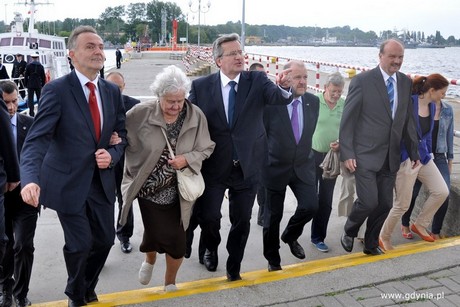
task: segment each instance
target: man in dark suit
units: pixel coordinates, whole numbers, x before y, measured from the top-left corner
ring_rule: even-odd
[[[2,98],[1,92],[0,95],[0,264],[3,260],[8,240],[5,231],[4,197],[4,192],[14,190],[19,184],[19,165],[15,145],[15,141],[13,136],[12,127],[5,103]]]
[[[116,48],[116,65],[117,69],[121,68],[122,55],[122,52],[118,49],[120,48]]]
[[[28,205],[24,203],[20,195],[20,188],[18,187],[12,191],[5,194],[5,229],[8,240],[3,260],[1,264],[3,270],[0,275],[0,281],[3,291],[3,307],[11,307],[13,294],[17,307],[23,307],[31,304],[27,297],[32,269],[34,254],[34,245],[33,241],[35,232],[39,209]],[[0,88],[3,92],[2,96],[9,113],[16,143],[17,152],[19,157],[26,136],[33,122],[33,118],[24,114],[17,113],[19,93],[17,85],[11,81],[5,81],[0,83]]]
[[[302,61],[290,61],[285,65],[284,69],[293,69],[289,74],[293,96],[291,103],[287,106],[266,106],[264,113],[264,124],[267,136],[268,154],[266,163],[262,169],[262,179],[266,194],[265,203],[263,231],[263,243],[264,255],[268,262],[268,271],[281,270],[279,248],[279,239],[280,225],[283,215],[285,194],[287,185],[291,188],[298,202],[297,208],[294,214],[290,219],[281,237],[282,241],[288,244],[293,255],[300,259],[305,259],[305,252],[297,240],[302,233],[304,227],[314,216],[318,208],[318,202],[315,184],[315,161],[312,149],[312,137],[315,130],[319,112],[319,98],[307,92],[307,69]]]
[[[18,53],[16,56],[15,60],[13,63],[12,74],[12,78],[23,78],[27,64],[22,54]],[[13,81],[18,85],[19,89],[19,92],[22,98],[23,99],[24,99],[26,92],[25,94],[24,84],[23,80],[18,79]]]
[[[218,264],[218,247],[221,241],[220,231],[221,207],[226,189],[228,189],[231,227],[227,242],[228,257],[226,267],[228,281],[241,280],[240,268],[250,229],[250,220],[264,151],[265,135],[262,119],[265,104],[288,104],[290,93],[274,84],[263,72],[251,71],[244,71],[244,57],[237,33],[219,37],[213,44],[213,57],[220,71],[216,73],[193,81],[189,100],[199,106],[207,118],[211,138],[216,144],[215,151],[203,164],[202,171],[206,186],[204,193],[196,202],[193,214],[202,229],[201,242],[206,250],[202,259],[208,271],[215,271]],[[280,86],[288,85],[286,78],[287,72],[282,72],[279,82]],[[191,247],[190,235],[187,243]],[[188,232],[194,232],[189,226]]]
[[[45,85],[46,81],[45,71],[43,65],[39,61],[39,53],[37,52],[31,55],[32,61],[26,67],[24,75],[24,83],[28,90],[27,97],[29,112],[29,116],[35,116],[34,105],[34,95],[36,95],[38,105],[40,100],[42,87]]]
[[[360,226],[367,220],[363,253],[371,255],[378,255],[383,253],[378,240],[380,230],[393,204],[393,190],[398,169],[400,165],[400,152],[401,140],[404,140],[414,166],[418,165],[419,156],[417,148],[418,140],[412,113],[411,92],[411,80],[405,75],[399,72],[404,56],[404,45],[393,38],[382,43],[379,54],[380,64],[374,69],[357,75],[351,81],[342,116],[339,134],[341,159],[350,172],[354,172],[356,180],[356,189],[358,198],[355,202],[346,222],[341,240],[341,244],[346,251],[351,252],[353,247],[353,242],[358,233]]]
[[[65,241],[64,254],[68,276],[65,292],[69,299],[68,306],[82,306],[98,300],[95,289],[99,276],[115,238],[114,222],[115,180],[113,168],[123,154],[126,143],[125,112],[121,94],[116,85],[97,77],[104,63],[104,43],[93,27],[87,26],[78,26],[71,34],[68,41],[69,54],[75,69],[66,76],[52,81],[44,86],[40,109],[26,139],[21,156],[21,178],[23,187],[21,195],[25,202],[33,206],[40,204],[56,211],[63,229]],[[113,132],[117,132],[122,142],[115,145],[109,144]]]
[[[117,224],[116,235],[120,242],[120,248],[123,253],[129,253],[133,250],[130,242],[130,240],[133,234],[134,224],[134,218],[133,213],[132,206],[130,207],[126,223],[122,225],[118,223],[120,219],[123,203],[121,189],[121,182],[123,178],[124,160],[124,154],[118,163],[114,166],[117,194],[117,199],[119,211],[118,215]],[[108,73],[106,80],[115,83],[119,88],[122,93],[125,87],[125,82],[124,78],[122,74],[116,71]],[[126,95],[122,95],[125,108],[127,113],[132,107],[141,101]]]

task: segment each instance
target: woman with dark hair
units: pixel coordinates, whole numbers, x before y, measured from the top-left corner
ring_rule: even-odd
[[[432,150],[434,157],[433,159],[441,174],[450,190],[450,174],[452,173],[453,151],[454,129],[454,119],[453,110],[451,106],[439,98],[436,102],[436,112],[434,118],[434,126],[432,134]],[[407,239],[412,239],[412,233],[409,228],[410,218],[418,195],[422,184],[418,179],[414,186],[410,208],[402,217],[402,224],[401,229],[403,237]],[[435,214],[432,223],[431,236],[436,240],[441,238],[441,229],[447,210],[449,203],[449,198],[448,196],[442,205]],[[446,84],[447,80],[442,80],[441,86]]]
[[[432,74],[427,77],[422,76],[417,78],[413,81],[412,94],[414,120],[416,124],[419,141],[418,148],[421,162],[417,167],[412,167],[408,154],[403,142],[401,145],[401,165],[396,177],[395,190],[396,190],[394,203],[382,227],[379,237],[379,244],[382,249],[387,250],[394,249],[391,243],[391,236],[402,215],[409,209],[413,188],[417,179],[425,185],[429,195],[424,204],[419,214],[410,227],[411,231],[417,234],[424,240],[430,242],[434,241],[426,229],[429,225],[434,215],[448,196],[449,190],[440,172],[436,166],[432,158],[432,135],[436,110],[435,102],[442,99],[447,91],[448,81],[442,76],[438,74]]]

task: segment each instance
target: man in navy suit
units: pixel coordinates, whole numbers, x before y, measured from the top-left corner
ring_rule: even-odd
[[[123,154],[126,143],[125,111],[120,90],[116,85],[98,77],[98,73],[103,66],[105,57],[103,40],[91,26],[79,26],[71,34],[68,41],[69,54],[75,69],[66,76],[52,81],[44,87],[39,111],[26,139],[21,156],[21,178],[23,187],[21,194],[25,202],[33,206],[43,205],[56,211],[63,229],[65,238],[64,255],[68,276],[65,292],[69,299],[68,306],[82,306],[98,300],[95,289],[99,276],[115,238],[114,220],[115,180],[113,168]],[[121,140],[116,146],[110,144],[112,132],[117,132]]]
[[[28,205],[24,203],[20,195],[20,188],[18,187],[12,191],[5,194],[5,229],[8,240],[3,260],[1,264],[3,270],[0,275],[0,281],[3,291],[3,307],[8,307],[12,306],[12,298],[14,294],[15,302],[17,307],[23,307],[31,304],[27,297],[32,269],[34,254],[34,245],[33,241],[35,232],[39,209]],[[0,82],[0,87],[3,99],[7,107],[10,116],[18,157],[22,149],[25,138],[33,122],[33,118],[24,114],[17,113],[18,106],[19,90],[15,82],[9,81]]]
[[[289,221],[281,237],[282,241],[288,244],[293,255],[300,259],[305,259],[305,253],[302,247],[297,241],[303,231],[304,227],[314,216],[318,208],[318,200],[315,185],[315,161],[312,149],[312,137],[315,130],[319,112],[319,98],[307,92],[307,69],[302,61],[290,61],[285,65],[284,69],[293,69],[289,74],[293,96],[289,105],[285,106],[266,106],[264,113],[264,124],[267,136],[268,151],[267,160],[262,170],[262,181],[265,188],[265,202],[263,232],[264,255],[268,262],[268,271],[281,270],[279,248],[279,241],[280,225],[283,215],[286,186],[290,187],[298,202],[296,211]]]
[[[286,78],[287,72],[283,71],[279,79],[280,88],[268,79],[265,73],[256,71],[244,71],[244,58],[238,34],[221,35],[213,44],[213,57],[220,71],[216,73],[193,81],[189,100],[200,107],[207,118],[211,139],[217,144],[213,153],[203,164],[202,172],[206,185],[204,193],[196,202],[193,215],[202,230],[200,241],[205,250],[204,256],[198,255],[209,271],[216,271],[218,263],[218,247],[221,241],[220,231],[221,207],[225,192],[228,188],[230,220],[232,225],[227,239],[227,250],[229,254],[226,265],[227,279],[233,281],[241,279],[240,268],[250,229],[250,219],[255,198],[260,169],[264,154],[265,132],[262,119],[264,106],[268,104],[288,104],[290,93],[282,87],[289,84]],[[188,244],[190,249],[192,236],[188,234]],[[194,232],[190,226],[188,232]]]
[[[133,236],[134,223],[134,218],[132,206],[131,206],[128,214],[126,223],[122,225],[117,222],[116,235],[120,242],[120,248],[123,253],[129,253],[133,250],[129,239]],[[124,154],[118,163],[114,166],[117,194],[117,199],[119,212],[117,221],[120,220],[123,203],[121,189],[121,184],[123,176],[124,162]],[[117,71],[113,71],[107,75],[106,80],[115,83],[119,88],[122,93],[125,87],[125,81],[123,75]],[[128,112],[132,107],[140,102],[140,100],[131,97],[123,94],[123,100],[126,112]]]

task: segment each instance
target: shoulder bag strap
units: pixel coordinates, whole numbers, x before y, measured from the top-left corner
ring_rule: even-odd
[[[167,136],[165,131],[163,127],[161,127],[162,132],[165,138],[169,151],[172,159],[175,159],[175,156],[170,144]]]

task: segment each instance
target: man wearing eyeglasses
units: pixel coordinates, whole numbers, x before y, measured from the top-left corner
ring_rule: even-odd
[[[220,71],[193,81],[189,100],[200,107],[206,116],[211,137],[216,144],[214,153],[203,163],[202,172],[206,185],[204,193],[196,202],[192,219],[201,226],[199,259],[205,266],[208,271],[216,271],[218,263],[218,247],[221,241],[220,233],[221,207],[225,191],[228,189],[231,228],[228,236],[227,245],[228,257],[226,265],[227,279],[233,281],[241,279],[240,268],[250,229],[250,220],[256,193],[258,178],[264,155],[265,132],[262,117],[265,104],[289,104],[290,91],[283,89],[289,86],[288,71],[283,71],[278,80],[279,87],[268,79],[265,73],[256,71],[244,71],[245,61],[238,34],[221,35],[213,44],[213,57]],[[193,228],[189,227],[187,239],[187,250],[190,251],[193,238]]]

